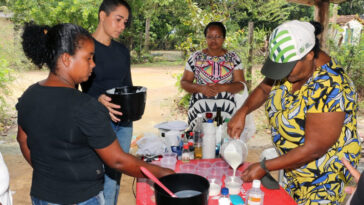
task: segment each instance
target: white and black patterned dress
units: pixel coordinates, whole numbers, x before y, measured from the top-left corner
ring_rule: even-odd
[[[206,54],[201,51],[197,51],[190,56],[185,66],[185,70],[193,72],[197,84],[204,85],[214,83],[224,84],[233,82],[233,70],[242,70],[243,68],[241,61],[237,54],[234,52],[228,52],[222,56],[210,56]],[[190,127],[194,127],[195,121],[197,114],[202,113],[211,112],[215,114],[217,107],[221,107],[222,113],[223,118],[230,118],[233,113],[236,106],[234,99],[234,94],[227,92],[222,92],[213,97],[207,97],[201,93],[195,93],[191,95],[190,106],[188,112],[188,122]]]

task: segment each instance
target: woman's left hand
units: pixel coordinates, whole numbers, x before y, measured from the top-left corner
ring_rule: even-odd
[[[250,165],[247,169],[245,169],[241,175],[242,180],[245,182],[249,182],[254,180],[255,179],[261,179],[266,173],[264,169],[262,168],[261,167],[259,161],[258,163],[254,163]]]

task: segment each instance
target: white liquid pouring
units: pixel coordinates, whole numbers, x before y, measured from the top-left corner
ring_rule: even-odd
[[[225,160],[232,168],[234,172],[233,171],[233,176],[237,175],[236,174],[236,170],[238,167],[243,161],[243,154],[240,152],[243,150],[239,149],[235,149],[237,148],[232,144],[228,144],[224,151],[223,155]]]

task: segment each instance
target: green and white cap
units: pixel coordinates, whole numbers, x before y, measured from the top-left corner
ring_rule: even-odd
[[[306,54],[310,52],[315,45],[315,30],[314,26],[310,23],[296,20],[286,22],[275,28],[270,37],[268,47],[269,51],[269,55],[265,62],[261,71],[261,73],[267,77],[275,80],[279,80],[284,78],[288,76],[295,66],[297,62],[303,58]]]

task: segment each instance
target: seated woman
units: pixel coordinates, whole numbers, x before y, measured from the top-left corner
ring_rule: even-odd
[[[250,95],[244,104],[237,112],[228,124],[228,132],[230,136],[238,137],[244,128],[246,115],[266,103],[266,112],[271,127],[272,141],[280,153],[279,157],[268,160],[263,159],[260,163],[254,163],[242,173],[242,180],[249,181],[262,178],[269,171],[284,169],[283,187],[295,200],[299,204],[338,204],[344,200],[343,187],[351,178],[349,172],[344,166],[340,159],[344,157],[348,159],[352,165],[357,165],[360,157],[360,148],[357,131],[357,95],[355,87],[352,81],[342,68],[333,59],[320,49],[318,40],[315,36],[323,30],[318,22],[312,23],[294,20],[285,23],[277,27],[272,33],[269,43],[269,55],[262,69],[262,74],[267,76]]]
[[[110,117],[106,108],[95,99],[88,95],[81,93],[74,86],[87,80],[95,66],[93,59],[94,49],[94,42],[91,36],[84,28],[71,24],[61,24],[51,27],[28,24],[24,29],[22,46],[26,56],[31,59],[34,64],[40,67],[45,64],[50,68],[49,76],[44,80],[36,83],[28,88],[20,98],[16,107],[18,111],[18,134],[17,139],[24,157],[33,168],[32,186],[30,194],[34,205],[43,204],[104,204],[103,188],[104,176],[103,162],[109,166],[131,176],[138,177],[144,177],[139,168],[143,165],[158,177],[174,173],[171,170],[148,164],[122,151],[110,124]]]
[[[243,67],[240,59],[235,52],[228,51],[222,47],[226,36],[226,30],[224,25],[220,22],[210,22],[205,28],[204,33],[208,48],[196,52],[191,55],[187,61],[181,82],[181,87],[188,92],[192,94],[190,101],[190,106],[188,112],[188,122],[190,128],[194,127],[195,121],[199,113],[211,112],[215,113],[218,107],[221,107],[222,118],[230,118],[236,107],[233,94],[241,91],[244,87],[244,76]]]

